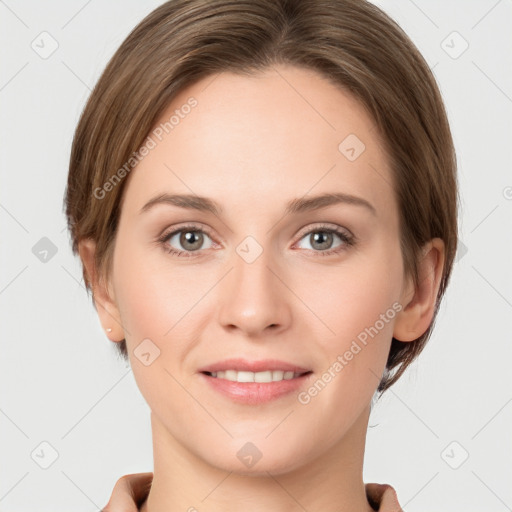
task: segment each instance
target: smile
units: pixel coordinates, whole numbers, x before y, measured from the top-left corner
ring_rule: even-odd
[[[225,370],[226,371],[209,372],[205,371],[198,373],[204,382],[215,392],[233,402],[248,405],[259,405],[276,400],[294,396],[307,385],[313,375],[312,371],[300,373],[278,370],[254,372],[247,371]]]
[[[252,382],[261,383],[265,383],[276,382],[284,380],[290,380],[299,377],[304,374],[310,372],[298,372],[278,370],[272,370],[257,372],[231,370],[225,370],[227,371],[208,372],[204,372],[208,375],[215,378],[228,380],[230,381],[248,383]]]

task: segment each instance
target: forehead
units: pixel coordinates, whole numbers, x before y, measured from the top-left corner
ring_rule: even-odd
[[[222,204],[250,202],[251,207],[269,210],[269,199],[275,205],[276,197],[282,198],[283,204],[294,198],[310,194],[338,191],[363,197],[382,211],[393,200],[392,177],[376,126],[362,105],[352,95],[331,83],[313,71],[281,65],[249,76],[227,72],[209,76],[181,91],[166,109],[149,134],[154,146],[132,172],[124,201],[139,210],[151,196],[166,192],[212,196]]]

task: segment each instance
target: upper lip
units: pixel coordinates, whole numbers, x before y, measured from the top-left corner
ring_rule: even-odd
[[[269,370],[273,371],[277,370],[288,371],[292,371],[295,373],[306,373],[311,370],[297,365],[274,359],[271,359],[252,361],[241,358],[231,358],[225,360],[216,362],[212,364],[203,367],[199,369],[199,372],[214,372],[230,370],[243,371],[260,372]]]

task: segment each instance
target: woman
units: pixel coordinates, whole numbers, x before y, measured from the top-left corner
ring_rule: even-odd
[[[135,475],[117,484],[107,510],[133,495],[131,509],[155,512],[166,510],[319,510],[384,511],[400,509],[393,487],[362,482],[366,430],[373,399],[394,384],[427,343],[450,275],[457,244],[457,190],[455,153],[442,99],[429,67],[403,31],[376,6],[361,0],[230,0],[226,1],[178,0],[162,4],[136,27],[114,55],[89,98],[77,128],[71,156],[65,206],[75,254],[80,254],[85,281],[106,334],[130,362],[138,386],[151,409],[154,475]]]

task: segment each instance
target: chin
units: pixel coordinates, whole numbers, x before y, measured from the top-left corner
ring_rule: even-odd
[[[298,468],[305,463],[305,455],[292,446],[288,447],[281,447],[281,450],[277,450],[267,442],[266,447],[259,450],[257,442],[244,441],[237,444],[236,449],[226,446],[218,456],[214,456],[213,460],[209,460],[211,457],[205,457],[206,461],[217,468],[243,476],[256,477],[268,477],[269,473],[273,475],[286,474]],[[226,456],[231,453],[235,456]]]

